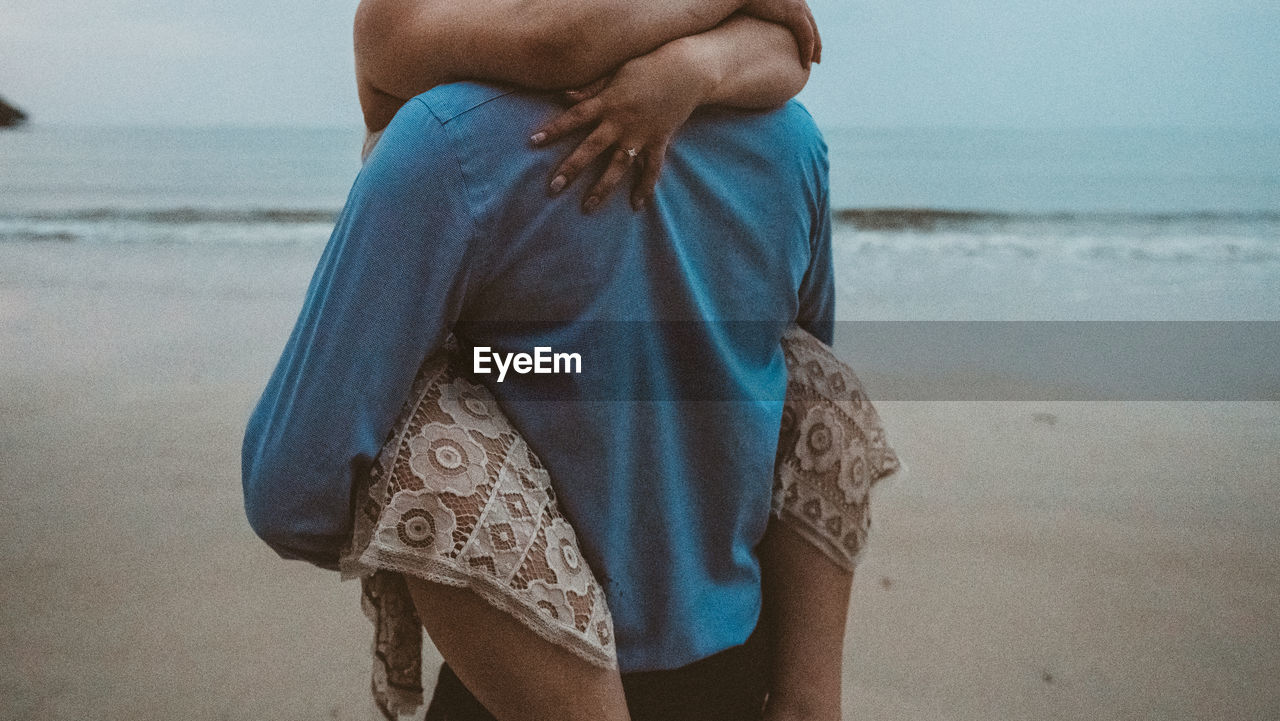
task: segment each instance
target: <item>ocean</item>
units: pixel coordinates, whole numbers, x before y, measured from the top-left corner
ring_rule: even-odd
[[[830,152],[840,319],[852,320],[1280,320],[1280,132],[1273,130],[1029,130],[825,128]],[[32,127],[0,133],[0,244],[121,244],[136,253],[149,245],[207,247],[271,246],[317,257],[356,172],[361,135],[359,129],[181,129]]]

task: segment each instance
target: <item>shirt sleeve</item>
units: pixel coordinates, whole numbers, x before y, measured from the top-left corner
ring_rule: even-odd
[[[312,278],[299,317],[266,388],[248,422],[242,449],[242,480],[247,516],[254,531],[280,555],[334,570],[351,530],[353,482],[369,469],[410,390],[418,368],[427,355],[441,348],[464,303],[476,232],[460,167],[448,140],[447,131],[420,99],[407,104],[389,127],[357,179]]]
[[[835,292],[832,250],[831,210],[829,204],[827,155],[825,143],[819,140],[815,161],[817,168],[814,178],[816,200],[811,228],[811,250],[810,263],[800,285],[797,324],[828,346],[833,343],[835,314]]]

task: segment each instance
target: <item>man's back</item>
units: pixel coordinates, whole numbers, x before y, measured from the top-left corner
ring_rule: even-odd
[[[786,375],[778,339],[795,320],[829,342],[833,309],[824,146],[807,113],[795,102],[772,114],[695,114],[673,144],[654,200],[643,212],[633,212],[619,193],[590,215],[582,215],[577,186],[555,197],[546,192],[550,172],[565,149],[534,150],[525,139],[558,108],[546,99],[473,84],[442,86],[410,102],[388,128],[353,190],[329,251],[307,300],[317,324],[336,306],[372,347],[391,344],[365,375],[365,414],[351,436],[362,446],[385,435],[418,361],[454,332],[475,379],[488,387],[548,470],[588,561],[601,581],[613,616],[622,671],[675,668],[746,640],[760,611],[760,568],[752,550],[765,530]],[[502,360],[541,348],[567,359],[554,373],[526,373]],[[381,267],[353,280],[346,269]],[[351,464],[352,447],[332,462]]]

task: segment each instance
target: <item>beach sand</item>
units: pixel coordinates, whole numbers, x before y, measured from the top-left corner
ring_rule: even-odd
[[[0,545],[3,557],[0,717],[11,719],[373,719],[368,692],[371,627],[360,611],[358,585],[300,563],[282,561],[253,535],[244,518],[238,465],[242,427],[295,319],[319,247],[13,243],[0,245]],[[871,547],[857,576],[846,648],[847,719],[1280,719],[1280,403],[887,402],[879,404],[891,439],[911,472],[876,489]]]

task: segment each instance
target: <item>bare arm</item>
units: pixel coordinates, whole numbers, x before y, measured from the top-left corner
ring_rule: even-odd
[[[712,30],[668,42],[654,51],[624,64],[599,92],[556,117],[534,135],[535,145],[550,142],[576,129],[595,126],[593,132],[567,157],[551,180],[553,193],[563,189],[582,173],[594,159],[616,146],[611,164],[584,199],[584,209],[591,210],[613,191],[635,159],[641,162],[641,174],[632,193],[632,206],[639,207],[652,195],[670,139],[699,105],[722,105],[750,109],[777,108],[799,92],[808,80],[809,70],[797,61],[796,41],[788,28],[750,16],[736,15]],[[634,159],[622,151],[626,148],[638,149]]]
[[[596,667],[542,638],[504,612],[494,608],[470,590],[428,582],[406,575],[408,586],[420,618],[434,644],[463,683],[490,713],[500,721],[630,721],[619,671]]]
[[[802,65],[821,56],[816,24],[804,0],[654,0],[643,3],[621,0],[362,0],[355,17],[355,50],[358,88],[369,131],[384,128],[403,101],[442,83],[466,79],[508,82],[540,90],[580,86],[616,69],[624,61],[646,53],[671,40],[707,30],[738,10],[787,26],[795,35]]]
[[[709,29],[742,6],[745,0],[659,0],[641,3],[623,0],[362,0],[355,19],[355,52],[362,103],[372,99],[375,110],[385,104],[376,102],[379,95],[403,101],[436,85],[462,79],[477,79],[507,82],[538,89],[570,87],[588,83],[628,59],[647,52],[669,40]],[[380,118],[372,118],[371,131],[386,123]]]
[[[794,38],[790,31],[776,23],[763,21],[751,16],[740,15],[731,18],[713,30],[673,41],[677,44],[687,46],[692,65],[702,68],[700,75],[708,81],[701,105],[719,105],[749,109],[765,109],[779,107],[798,93],[808,81],[809,69],[796,61],[796,47]]]
[[[772,630],[773,666],[766,721],[840,721],[843,643],[853,575],[836,566],[815,547],[780,521],[772,520],[759,547],[763,576],[764,612]]]

